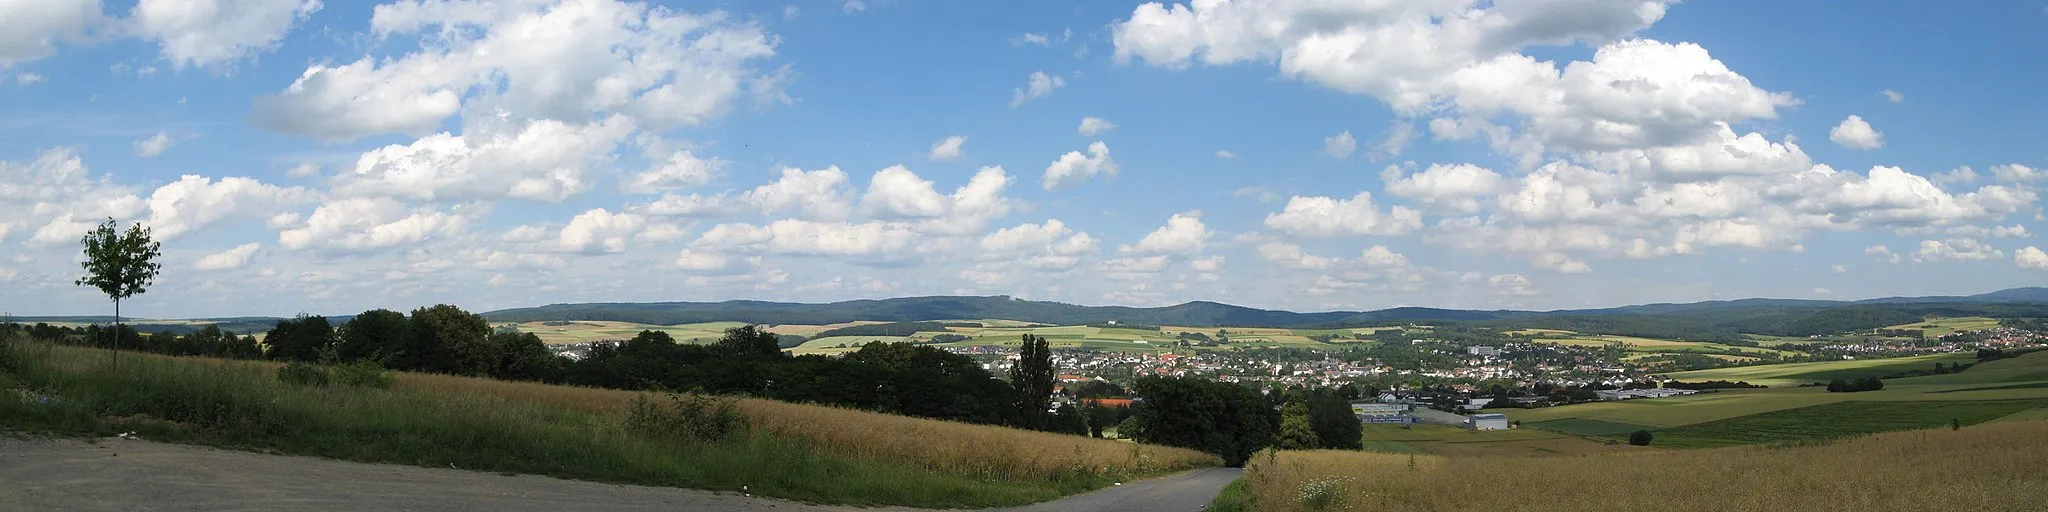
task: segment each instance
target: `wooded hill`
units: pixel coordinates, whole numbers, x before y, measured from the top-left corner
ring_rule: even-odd
[[[1502,328],[1547,328],[1592,333],[1703,341],[1731,341],[1743,334],[1798,336],[1833,334],[1917,322],[1929,317],[1980,316],[2000,318],[2048,318],[2048,288],[2017,288],[1970,296],[1899,297],[1854,301],[1755,299],[1555,311],[1467,310],[1409,307],[1360,312],[1346,311],[1304,313],[1261,309],[1204,301],[1161,307],[1088,306],[996,296],[941,296],[849,301],[819,304],[755,301],[561,304],[487,312],[483,315],[492,322],[561,321],[616,321],[663,325],[723,321],[769,324],[830,324],[856,321],[921,322],[952,320],[1001,319],[1059,325],[1097,324],[1113,321],[1125,324],[1299,328],[1335,328],[1419,324],[1457,324]],[[275,318],[242,317],[171,322],[131,318],[139,330],[194,330],[211,322],[239,331],[267,329]],[[111,322],[109,317],[83,316],[79,317],[18,317],[19,322]]]

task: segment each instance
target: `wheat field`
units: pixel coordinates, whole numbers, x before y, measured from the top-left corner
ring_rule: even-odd
[[[840,455],[912,462],[934,471],[995,479],[1055,479],[1079,475],[1138,476],[1221,464],[1215,456],[1193,450],[973,424],[917,418],[849,409],[757,399],[741,399],[739,405],[756,430],[809,442],[813,448]],[[622,414],[639,392],[559,386],[442,375],[399,373],[398,388],[450,394],[485,394],[515,401],[551,405],[600,414]]]
[[[1672,451],[1644,449],[1636,453],[1540,458],[1456,458],[1334,451],[1265,452],[1254,457],[1245,475],[1255,510],[1496,511],[2031,511],[2048,510],[2048,474],[2041,465],[2048,460],[2048,421],[2014,421],[1970,426],[1957,431],[1938,429],[1888,433],[1823,444],[1759,446],[1708,450]]]

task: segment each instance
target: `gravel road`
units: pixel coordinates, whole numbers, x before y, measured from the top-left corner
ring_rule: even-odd
[[[70,439],[0,439],[0,511],[308,511],[339,510],[544,512],[694,510],[802,512],[823,511],[908,511],[912,509],[832,507],[682,489],[608,484],[450,469],[362,463],[235,451],[116,438],[92,442]],[[1201,510],[1240,470],[1216,468],[1142,481],[1017,509],[1021,511],[1091,511],[1176,512]]]

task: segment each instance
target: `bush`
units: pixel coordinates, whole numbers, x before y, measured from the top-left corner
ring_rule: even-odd
[[[360,387],[384,389],[390,388],[395,382],[395,378],[374,362],[366,361],[355,362],[331,367],[330,373],[331,379],[337,385],[349,387]]]
[[[301,362],[291,362],[277,370],[277,378],[282,382],[304,386],[325,386],[329,384],[330,377],[326,369],[317,365]]]
[[[1638,430],[1629,434],[1628,443],[1635,446],[1649,446],[1653,440],[1654,436],[1652,432],[1648,430]]]
[[[715,441],[729,438],[748,430],[747,419],[737,410],[737,399],[671,392],[666,394],[671,404],[665,407],[643,393],[629,407],[625,424],[627,430],[650,438],[692,441]]]

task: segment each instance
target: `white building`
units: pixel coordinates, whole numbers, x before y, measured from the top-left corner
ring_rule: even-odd
[[[1484,356],[1489,357],[1498,355],[1499,351],[1496,347],[1486,346],[1470,346],[1466,348],[1467,355]]]
[[[1668,388],[1652,388],[1650,389],[1618,390],[1603,390],[1595,391],[1596,396],[1602,400],[1622,400],[1642,398],[1662,398],[1695,394],[1699,392],[1695,390]]]
[[[1504,414],[1476,414],[1468,417],[1466,421],[1466,426],[1472,430],[1506,430],[1510,428],[1509,420]]]

